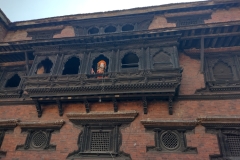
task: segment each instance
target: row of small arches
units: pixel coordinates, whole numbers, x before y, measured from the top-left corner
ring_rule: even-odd
[[[64,65],[64,68],[62,72],[62,75],[68,75],[77,74],[79,73],[80,65],[80,60],[79,58],[74,56],[75,57],[71,57]],[[125,55],[122,60],[122,64],[121,67],[124,68],[138,68],[139,59],[137,55],[134,53],[129,53]],[[52,61],[47,58],[46,59],[40,62],[37,67],[36,74],[46,74],[50,73],[53,66],[53,65]],[[95,73],[97,72],[97,64],[100,60],[104,60],[106,62],[107,66],[106,72],[107,72],[109,63],[109,59],[106,57],[102,55],[101,55],[94,59],[94,60],[92,64],[92,68]]]
[[[117,31],[117,28],[116,27],[111,25],[111,26],[106,27],[104,30],[105,33],[113,33]],[[134,30],[134,26],[130,24],[127,24],[123,26],[122,29],[123,32],[129,31],[133,31]],[[100,30],[98,29],[100,28],[94,27],[93,27],[88,30],[88,34],[98,34]]]

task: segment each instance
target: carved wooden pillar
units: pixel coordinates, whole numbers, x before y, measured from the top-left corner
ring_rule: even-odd
[[[29,72],[29,60],[27,52],[25,52],[25,59],[26,65],[25,63],[26,67],[27,75]]]
[[[201,73],[204,73],[204,37],[201,37],[201,54],[200,52],[201,56],[200,54],[201,62]]]

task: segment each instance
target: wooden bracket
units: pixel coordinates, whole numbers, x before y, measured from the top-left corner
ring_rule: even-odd
[[[148,106],[146,97],[142,97],[143,108],[144,114],[147,114],[148,110]]]
[[[62,102],[60,100],[56,100],[57,106],[58,104],[59,116],[63,116],[63,111]]]
[[[40,104],[39,101],[35,101],[35,104],[37,111],[39,119],[42,115],[42,109]]]
[[[173,113],[173,103],[172,105],[173,101],[173,97],[169,97],[168,104],[169,111],[169,115],[172,115]]]
[[[112,98],[114,110],[114,112],[118,112],[118,104],[116,98],[114,98],[116,97]]]
[[[88,113],[90,112],[90,106],[88,101],[87,100],[86,98],[84,101],[84,102],[87,114]]]

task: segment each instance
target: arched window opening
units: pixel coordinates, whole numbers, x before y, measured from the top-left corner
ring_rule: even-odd
[[[92,28],[88,30],[88,34],[95,34],[99,33],[99,29],[95,27]]]
[[[48,58],[42,61],[38,64],[36,74],[43,74],[50,73],[51,69],[53,65],[53,63]]]
[[[227,64],[221,61],[219,61],[213,68],[213,73],[216,80],[231,80],[233,79],[233,75],[231,67],[227,65]]]
[[[94,60],[92,64],[91,74],[102,74],[108,72],[109,59],[106,57],[102,55],[101,55],[96,58]]]
[[[171,57],[165,53],[164,52],[160,52],[156,54],[153,56],[153,66],[155,69],[159,69],[164,68],[173,67],[171,60]]]
[[[104,32],[105,30],[105,33],[111,33],[116,32],[116,27],[112,26],[107,26],[109,27],[105,28]]]
[[[138,65],[139,59],[137,55],[133,53],[129,53],[125,55],[122,60],[122,68],[138,68]]]
[[[133,31],[134,30],[134,26],[129,24],[127,24],[122,27],[122,31]]]
[[[73,57],[69,59],[65,64],[64,69],[62,73],[62,75],[74,74],[78,74],[79,70],[80,63],[80,59],[76,57]]]
[[[16,74],[10,78],[7,82],[5,86],[7,88],[14,87],[18,87],[20,83],[21,79],[18,74]]]

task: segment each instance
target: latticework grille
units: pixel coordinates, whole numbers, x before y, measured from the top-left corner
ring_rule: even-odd
[[[235,157],[236,156],[240,156],[240,135],[227,135],[228,145],[229,143],[229,148],[231,155],[231,156]]]
[[[36,132],[32,137],[31,143],[34,148],[41,148],[45,147],[46,143],[47,145],[47,139],[48,141],[46,134],[45,134],[42,132]]]
[[[108,132],[92,132],[91,143],[91,151],[99,151],[97,152],[101,151],[99,152],[105,151],[109,151],[110,147],[110,133]]]
[[[163,133],[162,137],[161,141],[162,139],[162,144],[168,149],[176,149],[179,145],[179,140],[177,135],[172,132],[165,132],[167,133]]]

